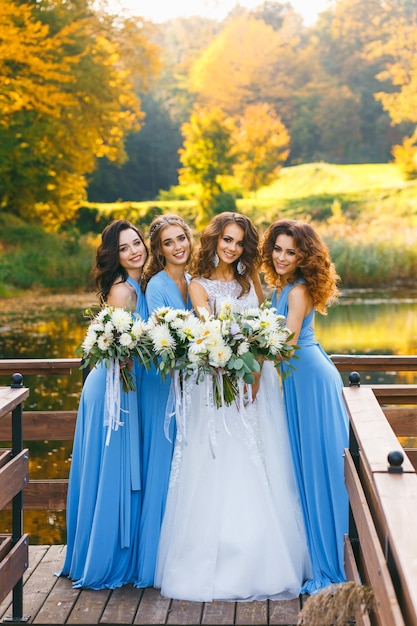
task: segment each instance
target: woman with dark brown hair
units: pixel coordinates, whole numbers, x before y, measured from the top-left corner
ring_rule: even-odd
[[[342,396],[342,380],[336,367],[315,338],[314,327],[315,310],[325,315],[328,307],[337,298],[339,279],[327,246],[310,224],[292,220],[278,220],[271,225],[264,234],[262,249],[263,266],[267,284],[275,289],[272,301],[278,312],[287,318],[287,325],[294,334],[292,342],[298,345],[297,358],[281,364],[283,373],[292,365],[295,369],[283,381],[284,398],[294,464],[307,534],[314,576],[305,583],[302,592],[311,594],[329,585],[345,581],[344,562],[344,536],[348,529],[348,499],[344,481],[344,449],[348,447],[348,415]]]
[[[124,422],[115,430],[107,422],[108,408],[105,400],[107,368],[104,362],[92,368],[83,386],[78,411],[73,447],[68,489],[66,517],[67,525],[67,541],[65,561],[60,575],[67,576],[75,588],[112,589],[129,583],[138,584],[139,527],[141,508],[140,446],[138,396],[142,390],[144,367],[134,360],[131,369],[137,391],[120,391],[120,403]],[[95,277],[99,302],[112,307],[123,307],[139,314],[143,320],[147,320],[147,305],[140,284],[143,269],[149,254],[140,230],[128,220],[120,219],[110,223],[103,231],[93,271]]]
[[[279,380],[273,363],[264,362],[258,388],[251,393],[245,407],[236,403],[218,408],[213,401],[210,379],[186,386],[185,393],[189,400],[185,424],[176,438],[166,506],[159,546],[155,584],[166,597],[195,601],[285,599],[298,597],[302,583],[310,573],[309,560],[300,504],[297,495]],[[257,270],[259,262],[258,233],[250,218],[236,213],[225,212],[215,216],[202,232],[189,290],[196,314],[219,313],[223,302],[227,299],[243,310],[257,308],[264,299]]]

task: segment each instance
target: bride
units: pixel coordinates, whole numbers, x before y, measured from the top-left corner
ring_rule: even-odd
[[[231,601],[282,600],[298,597],[303,582],[311,573],[306,539],[293,469],[282,396],[278,375],[272,363],[265,360],[261,373],[252,386],[252,402],[245,407],[244,418],[235,404],[219,409],[207,406],[206,388],[205,384],[194,384],[191,389],[187,414],[187,437],[176,436],[167,500],[158,551],[155,585],[165,597],[195,601],[227,600]],[[243,308],[256,307],[264,300],[257,268],[259,259],[257,231],[248,217],[236,213],[224,212],[215,217],[201,233],[199,249],[189,291],[194,310],[204,307],[209,312],[218,312],[223,301],[232,298]]]

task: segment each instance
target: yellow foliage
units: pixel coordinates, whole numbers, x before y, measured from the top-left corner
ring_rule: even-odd
[[[24,4],[11,1],[0,3],[0,205],[32,220],[41,222],[46,228],[54,230],[71,220],[80,203],[85,200],[87,182],[85,177],[94,170],[99,156],[121,163],[126,159],[124,140],[129,133],[140,129],[144,117],[137,91],[138,87],[144,88],[159,69],[158,49],[149,39],[149,27],[141,23],[82,10],[82,4],[51,1],[45,12],[46,0],[41,10],[36,3]]]

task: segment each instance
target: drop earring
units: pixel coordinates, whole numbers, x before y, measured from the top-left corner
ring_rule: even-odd
[[[246,270],[246,265],[240,260],[239,260],[236,268],[239,275],[243,275]]]
[[[213,264],[215,268],[217,268],[219,264],[219,257],[216,251],[213,258]]]

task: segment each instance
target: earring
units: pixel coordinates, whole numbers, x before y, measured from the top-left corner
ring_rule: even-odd
[[[217,268],[219,264],[219,257],[216,251],[213,258],[213,264],[215,268]]]
[[[246,265],[240,260],[239,260],[236,268],[239,275],[243,275],[245,273],[246,269]]]

